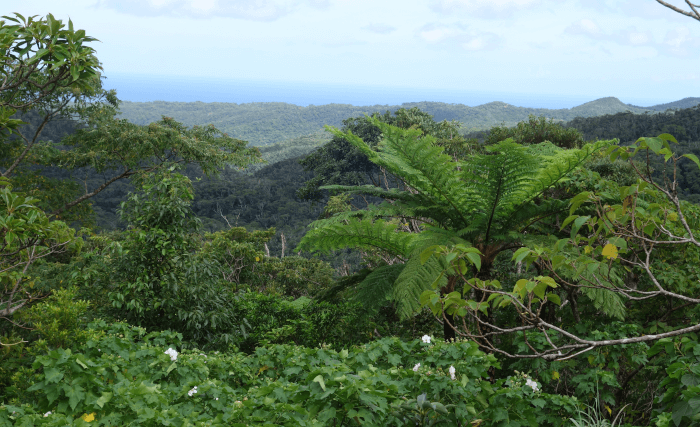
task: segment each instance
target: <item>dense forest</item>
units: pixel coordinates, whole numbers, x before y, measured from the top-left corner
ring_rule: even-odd
[[[577,117],[591,117],[628,111],[636,114],[661,111],[662,106],[638,107],[623,103],[613,96],[596,100],[568,109],[551,109],[518,107],[501,102],[494,102],[474,107],[458,104],[449,104],[437,102],[416,102],[399,105],[379,105],[359,107],[341,104],[302,107],[284,103],[257,103],[241,104],[227,103],[123,102],[120,109],[120,116],[134,123],[144,125],[158,120],[164,115],[175,119],[189,126],[205,123],[211,123],[234,137],[245,140],[256,146],[283,142],[323,130],[324,125],[340,126],[345,119],[378,112],[394,112],[401,108],[410,109],[415,107],[431,115],[438,121],[447,120],[461,122],[463,131],[484,130],[496,125],[514,126],[518,121],[526,120],[529,115],[543,116],[559,121],[569,121]],[[668,104],[668,108],[687,108],[700,104],[700,98],[688,98]]]
[[[17,13],[1,22],[3,72],[9,77],[0,98],[0,426],[246,426],[608,426],[700,426],[700,238],[700,98],[641,109],[608,97],[570,110],[523,109],[496,102],[477,107],[428,103],[364,107],[340,106],[298,107],[285,104],[129,104],[102,88],[101,65],[85,33],[50,16],[29,20]]]

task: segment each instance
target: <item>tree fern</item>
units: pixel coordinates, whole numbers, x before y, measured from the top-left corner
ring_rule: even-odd
[[[443,148],[435,144],[435,139],[416,130],[407,130],[388,125],[373,118],[372,123],[381,129],[383,138],[376,150],[350,132],[344,133],[329,127],[332,132],[347,139],[373,162],[404,182],[406,189],[383,189],[372,186],[329,186],[324,189],[380,197],[387,201],[360,211],[339,213],[329,220],[316,221],[301,243],[299,249],[325,251],[349,247],[382,249],[405,260],[403,267],[386,266],[367,276],[358,286],[361,300],[380,300],[389,295],[398,302],[399,313],[405,317],[418,310],[418,296],[450,268],[444,259],[435,256],[423,265],[416,254],[430,245],[472,244],[482,252],[482,270],[486,272],[498,253],[520,245],[528,229],[538,226],[543,219],[566,208],[567,201],[546,199],[545,191],[563,179],[597,150],[608,144],[607,140],[589,144],[578,150],[562,150],[547,143],[526,147],[506,140],[489,147],[485,154],[458,161],[445,154]],[[407,233],[385,219],[400,219],[409,218],[421,220],[421,233]],[[395,276],[393,284],[388,283]]]

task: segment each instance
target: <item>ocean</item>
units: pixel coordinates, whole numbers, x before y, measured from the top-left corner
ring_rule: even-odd
[[[120,100],[136,102],[166,101],[171,102],[194,102],[199,101],[209,103],[218,102],[227,103],[282,102],[301,106],[334,104],[349,104],[357,106],[384,105],[400,105],[407,102],[417,102],[426,101],[468,105],[472,107],[495,101],[499,101],[520,107],[557,109],[570,108],[607,96],[617,96],[613,94],[604,94],[597,96],[509,93],[431,89],[311,83],[186,77],[121,74],[108,74],[103,86],[107,89],[116,89]],[[635,105],[654,105],[649,100],[631,99],[622,99],[620,101]]]

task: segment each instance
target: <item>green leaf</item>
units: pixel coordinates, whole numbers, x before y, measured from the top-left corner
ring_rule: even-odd
[[[63,389],[65,394],[69,399],[69,404],[71,409],[75,410],[76,406],[85,398],[85,390],[78,384],[76,384],[71,386],[65,385]]]
[[[112,393],[110,392],[103,392],[100,398],[96,400],[95,404],[101,408],[103,408],[105,404],[109,402],[112,398]]]
[[[528,281],[525,286],[526,289],[528,293],[532,292],[537,285],[538,285],[538,282],[532,281]]]
[[[322,375],[317,375],[313,380],[313,382],[317,382],[319,384],[323,391],[326,391],[326,388],[324,380]]]
[[[45,381],[48,383],[56,383],[62,379],[64,375],[61,371],[55,368],[48,368],[50,369],[45,369],[44,373]]]
[[[535,295],[541,299],[544,299],[546,290],[547,288],[547,284],[543,282],[541,282],[536,286],[534,287],[533,291]]]
[[[560,228],[560,231],[564,229],[567,225],[579,217],[579,215],[571,215],[565,219],[562,224]]]
[[[572,240],[573,239],[574,239],[579,230],[590,218],[590,216],[582,216],[578,218],[574,221],[574,225],[572,227],[570,236]]]
[[[559,306],[561,306],[561,301],[560,297],[556,294],[552,293],[548,293],[547,295],[546,293],[546,298],[553,303]]]
[[[700,161],[697,156],[691,153],[689,153],[681,156],[681,157],[685,157],[691,160],[700,168]]]
[[[481,264],[481,258],[479,254],[471,252],[468,252],[466,255],[469,260],[476,266],[477,270],[480,270]]]
[[[646,143],[646,144],[654,153],[659,154],[659,151],[662,149],[663,145],[662,140],[658,138],[654,137],[648,137],[644,139]]]
[[[667,133],[659,134],[657,138],[667,141],[671,141],[677,144],[678,144],[678,142],[675,137]]]
[[[520,262],[526,257],[530,254],[531,250],[530,249],[526,247],[521,247],[523,248],[520,248],[514,253],[512,258],[515,262],[516,263]]]

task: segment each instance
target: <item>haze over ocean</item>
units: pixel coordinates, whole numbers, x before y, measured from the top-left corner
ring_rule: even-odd
[[[358,86],[276,81],[230,80],[207,78],[163,76],[109,73],[104,83],[105,89],[116,89],[119,98],[124,101],[139,102],[164,101],[173,102],[221,102],[238,104],[256,102],[283,102],[301,106],[329,104],[333,103],[359,106],[380,105],[399,105],[406,102],[416,102],[425,101],[464,104],[472,107],[495,101],[499,101],[520,107],[559,109],[570,108],[607,96],[616,96],[616,94],[569,95],[485,92],[476,90],[472,91],[455,91],[447,89],[425,89],[371,86]],[[644,98],[627,99],[618,97],[622,102],[640,106],[649,106],[677,100],[673,99],[659,100]]]

